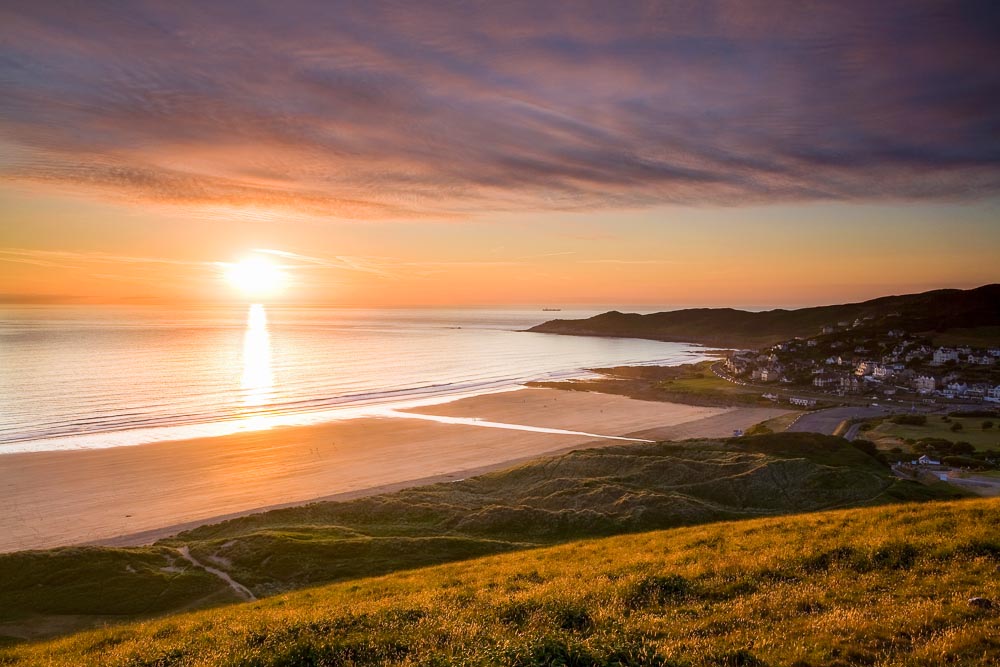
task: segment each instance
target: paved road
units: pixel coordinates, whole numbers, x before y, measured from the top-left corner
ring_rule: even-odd
[[[899,410],[882,407],[856,407],[852,406],[832,408],[803,414],[788,430],[795,432],[812,432],[831,435],[844,420],[868,418],[890,414]],[[857,429],[853,428],[845,435],[851,440],[857,433]]]

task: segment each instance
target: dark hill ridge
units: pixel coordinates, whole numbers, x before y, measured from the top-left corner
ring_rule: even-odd
[[[884,297],[860,303],[814,307],[792,310],[779,309],[761,312],[750,312],[727,308],[698,308],[641,315],[611,311],[585,320],[553,320],[531,328],[532,332],[595,336],[626,337],[693,343],[720,347],[761,348],[792,338],[816,335],[823,326],[867,318],[867,325],[874,327],[900,328],[915,332],[984,327],[1000,325],[1000,284],[992,284],[969,290],[946,289],[917,294]]]
[[[260,596],[319,584],[587,538],[728,520],[917,500],[943,499],[961,495],[946,485],[930,487],[899,479],[869,454],[840,438],[803,433],[720,440],[701,440],[588,449],[457,482],[427,486],[345,502],[325,502],[262,513],[192,530],[149,547],[117,549],[92,547],[0,554],[0,638],[42,635],[115,619],[140,618],[240,599],[222,581],[191,565],[177,551],[185,546],[199,562],[225,572]]]

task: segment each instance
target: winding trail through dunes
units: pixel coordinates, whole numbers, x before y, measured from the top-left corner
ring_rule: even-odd
[[[236,594],[245,599],[251,601],[257,600],[256,596],[247,588],[230,577],[228,573],[204,564],[195,559],[191,554],[188,546],[182,546],[177,549],[178,553],[186,560],[196,567],[202,569],[224,581]]]

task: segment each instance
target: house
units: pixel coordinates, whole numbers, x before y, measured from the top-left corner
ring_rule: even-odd
[[[789,398],[789,404],[805,407],[812,407],[816,405],[817,401],[813,399],[797,397],[793,397]]]
[[[946,391],[951,394],[957,396],[961,396],[965,394],[968,389],[968,385],[963,382],[955,382],[949,383],[946,387]]]
[[[821,328],[821,333],[824,334],[830,334],[834,333],[835,329],[832,325],[826,325]]]
[[[928,376],[920,375],[914,381],[914,388],[918,393],[925,394],[934,392],[936,388],[936,379],[932,376]]]
[[[921,465],[929,465],[936,466],[941,464],[941,462],[937,460],[933,459],[926,455],[922,455],[916,462],[916,464]]]
[[[751,360],[743,357],[735,356],[727,359],[724,365],[729,372],[735,375],[743,375],[748,371],[752,363]]]
[[[931,363],[933,365],[941,365],[951,361],[957,362],[959,359],[959,353],[954,349],[941,347],[934,351]]]
[[[995,402],[1000,402],[1000,385],[998,385],[988,390],[985,399],[986,401]]]
[[[807,340],[806,345],[809,347],[816,347],[818,342],[814,339],[811,339]]]
[[[969,398],[985,398],[990,390],[990,386],[985,383],[977,383],[969,385],[967,390],[964,395]]]
[[[872,376],[877,380],[886,380],[892,377],[893,372],[892,369],[887,366],[880,364],[875,364],[875,368],[872,369]]]

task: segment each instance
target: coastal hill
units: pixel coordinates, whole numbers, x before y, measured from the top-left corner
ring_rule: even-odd
[[[243,665],[270,667],[301,665],[450,665],[718,667],[745,666],[848,667],[852,665],[986,665],[1000,662],[997,602],[1000,598],[1000,498],[835,511],[688,527],[584,541],[340,583],[238,605],[173,616],[157,621],[107,627],[56,640],[0,649],[0,664],[105,667]]]
[[[582,539],[721,521],[909,501],[957,498],[962,493],[945,484],[929,486],[899,479],[868,450],[839,438],[802,433],[728,439],[628,445],[584,450],[461,481],[433,485],[344,502],[327,502],[271,511],[198,528],[150,546],[130,548],[80,547],[0,554],[0,636],[8,639],[49,636],[101,623],[145,618],[249,598],[270,596],[299,588]],[[239,584],[231,587],[219,573]]]
[[[944,289],[917,294],[883,297],[860,303],[824,306],[790,310],[781,309],[759,312],[752,312],[726,308],[698,308],[641,315],[612,311],[582,320],[552,320],[532,328],[532,332],[593,336],[626,337],[702,344],[712,346],[756,349],[797,337],[806,337],[818,334],[823,326],[835,326],[841,322],[854,323],[857,319],[872,327],[898,328],[913,332],[942,332],[955,329],[965,332],[985,329],[998,332],[1000,323],[1000,284],[992,284],[969,290]]]

